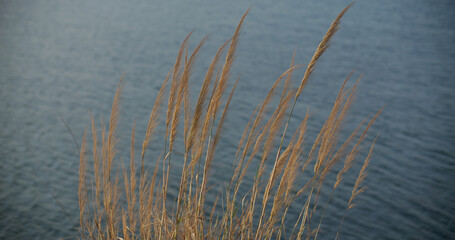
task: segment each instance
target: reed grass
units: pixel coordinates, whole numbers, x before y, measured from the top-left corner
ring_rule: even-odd
[[[216,149],[221,139],[223,126],[237,82],[227,94],[227,88],[236,54],[242,24],[249,10],[242,17],[232,37],[220,47],[208,68],[194,108],[190,104],[189,86],[194,60],[207,38],[202,39],[193,51],[189,54],[188,44],[191,32],[184,40],[178,52],[175,63],[165,79],[153,105],[138,158],[135,151],[136,123],[132,127],[129,165],[122,162],[121,174],[113,169],[113,162],[117,160],[118,145],[117,128],[119,116],[119,98],[123,85],[122,79],[118,84],[113,103],[108,128],[101,122],[101,131],[98,130],[92,115],[91,122],[93,175],[89,179],[86,132],[81,144],[79,177],[80,239],[288,239],[317,238],[325,212],[334,192],[341,184],[345,175],[357,161],[368,130],[381,111],[363,122],[343,142],[339,137],[340,130],[354,95],[358,81],[351,88],[346,87],[351,74],[344,81],[330,113],[313,143],[306,142],[307,124],[310,119],[309,111],[294,131],[290,133],[290,119],[293,115],[294,108],[319,59],[327,49],[331,40],[339,27],[341,19],[351,5],[349,5],[334,20],[310,61],[297,88],[293,87],[292,73],[303,65],[294,65],[294,55],[289,69],[278,78],[261,104],[257,106],[243,132],[233,162],[233,174],[212,205],[206,203],[207,194],[212,190],[208,183],[209,173],[216,158]],[[171,163],[182,160],[182,166],[176,203],[168,201]],[[346,210],[354,206],[354,198],[366,188],[362,186],[375,141],[373,142],[353,188]],[[161,156],[147,155],[155,132],[162,122],[165,133],[163,147]],[[337,172],[331,195],[322,210],[319,206],[321,186],[333,171]],[[297,221],[290,223],[287,219],[291,205],[298,200],[304,203]],[[180,154],[175,151],[176,145],[182,142],[184,153]],[[146,169],[145,160],[155,164],[154,169]],[[253,182],[246,182],[246,175],[254,176]],[[292,139],[287,143],[283,140],[290,134]],[[165,102],[166,91],[168,91],[167,108]],[[175,141],[179,136],[183,136],[183,141]],[[246,185],[250,191],[240,191]],[[304,145],[310,146],[309,151],[304,150]],[[139,159],[140,169],[136,164]],[[267,166],[274,166],[268,171]],[[322,215],[314,212],[323,211]],[[294,225],[293,229],[285,228]]]

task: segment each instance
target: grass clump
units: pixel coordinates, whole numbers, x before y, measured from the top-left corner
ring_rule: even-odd
[[[293,56],[290,68],[277,79],[264,100],[255,110],[243,132],[234,159],[233,175],[212,205],[206,203],[207,192],[212,191],[207,182],[229,107],[237,81],[229,91],[228,85],[239,39],[240,29],[248,11],[243,16],[231,39],[220,47],[207,71],[194,108],[190,103],[189,82],[195,59],[206,38],[201,41],[190,54],[188,48],[189,34],[182,43],[174,65],[165,79],[152,108],[139,156],[135,150],[135,123],[131,133],[130,162],[122,165],[122,174],[112,170],[118,149],[117,126],[119,115],[119,97],[124,82],[120,80],[115,95],[108,127],[102,123],[99,131],[92,116],[91,123],[93,175],[88,182],[88,162],[86,133],[81,144],[79,178],[80,238],[87,239],[246,239],[317,238],[325,211],[335,191],[342,181],[345,174],[354,164],[367,131],[378,115],[380,111],[370,119],[362,122],[346,140],[340,142],[338,136],[348,108],[352,102],[357,83],[348,89],[346,85],[350,75],[344,81],[329,116],[312,144],[307,152],[303,151],[308,121],[311,116],[308,112],[293,133],[289,133],[288,127],[294,108],[320,57],[327,49],[349,5],[338,15],[323,38],[310,62],[298,87],[293,86],[292,73],[303,65],[295,65]],[[332,192],[322,214],[314,214],[317,209],[322,184],[333,171],[338,171]],[[182,161],[182,166],[176,201],[169,201],[171,162]],[[162,121],[165,132],[162,154],[158,156],[147,156],[155,130]],[[346,208],[351,208],[355,197],[365,189],[362,185],[373,148],[373,142],[353,189]],[[298,199],[303,200],[304,204],[295,223],[287,223],[287,215],[292,203]],[[181,142],[185,153],[179,155],[174,149]],[[154,161],[154,169],[146,169],[144,161]],[[253,183],[247,183],[244,178],[249,174],[254,175]],[[292,134],[291,140],[286,145],[284,139],[288,134]],[[240,191],[248,184],[249,191]],[[176,140],[181,134],[183,141]],[[293,229],[285,229],[292,224]],[[342,165],[341,169],[334,168]]]

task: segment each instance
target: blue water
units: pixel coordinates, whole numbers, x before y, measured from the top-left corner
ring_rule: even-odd
[[[126,83],[122,97],[119,135],[126,142],[134,119],[137,123],[138,140],[142,137],[148,115],[161,82],[170,68],[183,38],[194,29],[190,47],[207,34],[212,34],[201,51],[194,73],[192,92],[196,94],[201,77],[218,46],[231,36],[239,19],[249,6],[253,6],[242,30],[233,77],[241,76],[228,117],[212,174],[218,176],[213,184],[223,185],[221,180],[229,177],[223,169],[231,166],[231,159],[243,128],[255,106],[260,103],[275,80],[289,65],[292,54],[296,49],[296,64],[306,64],[333,19],[349,2],[343,1],[154,1],[0,1],[0,239],[56,239],[77,235],[73,225],[53,198],[50,189],[69,216],[77,222],[78,214],[77,199],[78,155],[72,138],[61,119],[65,120],[79,142],[89,122],[88,109],[97,117],[107,119],[116,85],[121,75],[126,71]],[[351,70],[355,70],[354,79],[364,73],[345,128],[345,135],[367,116],[385,105],[385,109],[373,127],[368,142],[380,132],[366,182],[368,189],[358,197],[356,207],[348,211],[342,229],[342,239],[455,239],[455,73],[455,2],[448,0],[432,1],[414,0],[388,1],[358,1],[346,15],[331,47],[318,64],[310,83],[304,91],[291,122],[293,128],[304,117],[307,107],[313,112],[309,131],[314,133],[327,115],[341,82]],[[342,217],[352,184],[345,183],[328,209],[320,235],[320,239],[332,239]],[[351,179],[358,173],[352,171]]]

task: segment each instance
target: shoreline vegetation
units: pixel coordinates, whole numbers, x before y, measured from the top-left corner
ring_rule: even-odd
[[[206,196],[209,191],[216,191],[208,183],[209,173],[216,156],[216,149],[221,138],[223,126],[237,82],[228,90],[228,84],[242,25],[249,10],[242,17],[232,37],[221,46],[209,66],[194,107],[190,102],[189,85],[192,70],[197,55],[207,38],[203,38],[191,53],[187,47],[191,33],[183,40],[174,65],[167,75],[156,97],[139,152],[135,148],[136,134],[134,122],[131,133],[131,146],[118,146],[117,125],[119,117],[119,98],[124,82],[121,78],[116,91],[109,121],[98,127],[91,115],[91,131],[84,133],[80,151],[79,184],[78,198],[80,211],[78,231],[82,239],[304,239],[316,239],[321,230],[325,212],[335,192],[352,166],[360,161],[358,157],[368,130],[382,110],[366,119],[344,140],[339,139],[340,130],[354,96],[359,79],[352,87],[347,87],[351,74],[346,77],[335,100],[330,114],[312,143],[306,142],[307,122],[311,119],[309,110],[293,132],[289,123],[295,106],[319,59],[328,48],[329,44],[339,27],[341,19],[352,3],[338,15],[323,38],[306,68],[304,75],[298,86],[294,86],[292,75],[295,70],[304,66],[294,64],[294,55],[288,69],[275,82],[262,103],[257,106],[243,132],[233,159],[233,174],[212,204],[206,203]],[[375,140],[369,146],[357,179],[352,183],[353,187],[345,212],[354,206],[356,196],[365,189],[363,183],[374,146]],[[183,167],[179,172],[178,194],[175,201],[169,201],[171,163],[180,161]],[[147,154],[158,125],[165,130],[165,136],[154,140],[154,144],[162,145],[162,154],[154,156]],[[130,160],[118,170],[112,168],[118,160],[117,153],[121,147],[130,148]],[[287,217],[289,208],[297,200],[304,203],[297,220],[290,223]],[[319,203],[322,183],[331,184],[332,190],[326,203]],[[340,221],[335,238],[339,238],[344,216]],[[156,164],[150,169],[146,168],[146,160]],[[334,183],[327,183],[327,176],[333,174]],[[244,181],[247,175],[255,177],[251,183]],[[179,144],[178,148],[185,151],[178,155],[175,146]],[[248,183],[248,191],[240,191]],[[290,137],[289,142],[283,140]]]

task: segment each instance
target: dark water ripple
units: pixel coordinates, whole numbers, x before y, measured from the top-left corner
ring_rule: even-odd
[[[89,121],[87,109],[97,117],[107,117],[118,78],[126,71],[127,81],[122,98],[122,115],[119,135],[127,142],[133,119],[137,121],[137,133],[143,132],[149,111],[162,80],[173,62],[180,43],[187,33],[195,29],[190,47],[207,34],[212,34],[201,52],[194,74],[194,87],[201,83],[202,74],[219,45],[230,37],[243,12],[253,4],[252,12],[247,18],[243,29],[233,76],[241,76],[227,121],[212,175],[212,184],[219,186],[229,177],[226,170],[231,168],[231,160],[241,132],[254,108],[264,97],[276,77],[288,67],[293,50],[297,48],[296,63],[307,63],[330,22],[348,2],[342,1],[207,1],[139,1],[134,3],[118,1],[0,1],[0,188],[0,239],[57,239],[77,234],[74,227],[53,199],[50,188],[72,218],[78,219],[77,182],[78,156],[72,139],[59,118],[64,118],[79,141]],[[345,128],[347,133],[367,116],[385,105],[384,111],[372,129],[371,142],[375,134],[380,133],[367,179],[368,190],[358,197],[356,207],[348,211],[342,229],[342,239],[455,239],[455,71],[455,2],[449,0],[431,1],[417,0],[387,1],[359,1],[346,15],[331,48],[318,64],[318,68],[303,95],[290,124],[295,127],[309,108],[313,113],[308,132],[314,134],[328,113],[342,80],[352,69],[356,69],[355,77],[365,73]],[[335,195],[324,220],[320,239],[331,239],[344,213],[355,171]],[[297,219],[302,202],[297,202],[288,217]],[[154,145],[151,152],[159,152],[161,146]],[[206,201],[213,202],[216,192]],[[176,195],[174,182],[171,197]]]

